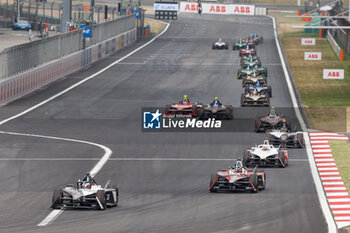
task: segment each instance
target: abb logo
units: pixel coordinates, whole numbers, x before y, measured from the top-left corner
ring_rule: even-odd
[[[213,6],[215,5],[211,6],[209,12],[213,12],[218,13],[220,12],[225,13],[226,11],[226,7],[224,6],[219,6],[221,5]]]
[[[338,72],[328,72],[328,77],[334,78],[335,77],[340,77],[340,73]]]
[[[344,70],[342,69],[324,69],[323,72],[323,79],[344,79]]]
[[[248,6],[236,6],[234,10],[234,13],[245,13],[249,14],[250,12],[250,7]]]
[[[185,9],[185,11],[189,11],[196,12],[199,10],[199,5],[197,4],[186,4]]]
[[[302,38],[301,43],[303,45],[315,45],[316,40],[314,39],[316,38]]]
[[[228,14],[235,15],[254,15],[255,13],[255,6],[253,5],[247,5],[225,4],[203,3],[202,4],[202,13],[205,14],[219,14],[230,15]],[[190,3],[186,2],[180,2],[180,12],[184,12],[197,13],[199,9],[198,3],[194,2]]]
[[[305,52],[304,56],[304,60],[322,60],[322,53],[320,52]]]

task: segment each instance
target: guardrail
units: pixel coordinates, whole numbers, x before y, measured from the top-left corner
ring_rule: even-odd
[[[83,49],[83,30],[78,30],[32,42],[5,49],[4,51],[0,53],[0,79],[5,79],[43,64],[60,58]],[[86,42],[86,47],[88,47],[106,40],[122,33],[135,29],[136,23],[134,14],[129,16],[122,17],[115,20],[100,24],[94,25],[92,28],[92,38]]]
[[[136,40],[136,28],[131,29],[131,30],[112,37],[105,41],[96,44],[84,50],[78,51],[56,60],[44,64],[25,72],[19,74],[8,79],[0,80],[0,105],[6,104],[33,92],[67,75],[79,70],[88,65],[104,57],[108,56],[114,52],[132,43]]]
[[[337,56],[340,61],[343,61],[344,59],[344,50],[341,49],[341,48],[332,36],[329,31],[327,31],[327,35],[326,37],[330,44]]]

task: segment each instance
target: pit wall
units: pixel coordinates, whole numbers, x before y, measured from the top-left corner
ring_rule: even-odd
[[[29,94],[61,78],[79,70],[88,65],[95,62],[100,59],[110,55],[114,52],[133,43],[136,39],[136,28],[122,34],[120,34],[105,41],[92,46],[88,48],[74,53],[57,60],[45,64],[0,82],[0,105],[3,105]]]

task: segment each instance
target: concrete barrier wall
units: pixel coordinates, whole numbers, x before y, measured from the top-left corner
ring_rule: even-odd
[[[132,43],[136,40],[136,28],[116,36],[110,39],[90,47],[84,50],[76,52],[60,59],[45,64],[6,80],[0,82],[0,105],[6,104],[16,99],[20,98],[37,90],[67,75],[79,70],[84,67],[104,57],[108,56],[113,52],[118,50]]]

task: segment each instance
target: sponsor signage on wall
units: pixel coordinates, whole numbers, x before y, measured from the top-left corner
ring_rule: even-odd
[[[254,15],[255,13],[255,6],[253,5],[246,5],[226,4],[206,3],[202,3],[202,13],[205,14],[215,14],[236,15]],[[180,5],[180,12],[198,13],[199,7],[197,3],[195,2],[181,2]]]
[[[322,53],[320,52],[305,52],[304,55],[304,60],[322,60]]]
[[[160,2],[156,2],[155,4],[154,2],[154,10],[157,11],[178,11],[179,9],[178,4],[176,2],[172,3],[168,3],[164,2],[165,3]]]
[[[323,79],[344,79],[344,69],[324,69],[323,72]]]
[[[316,39],[314,38],[302,38],[301,40],[301,44],[304,45],[315,45],[316,43]]]

